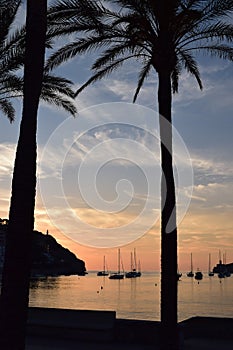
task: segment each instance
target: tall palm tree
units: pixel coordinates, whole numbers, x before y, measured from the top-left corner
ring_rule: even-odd
[[[35,192],[36,186],[36,143],[37,113],[42,86],[45,50],[46,30],[47,0],[41,0],[36,1],[31,0],[27,0],[26,41],[23,94],[24,92],[23,107],[23,111],[14,169],[12,185],[12,193],[8,229],[6,239],[6,243],[5,260],[2,280],[0,326],[0,335],[1,348],[14,350],[24,349],[25,345],[25,333],[28,299],[30,266],[31,238],[34,225]]]
[[[233,12],[233,0],[166,0],[162,1],[148,0],[106,0],[102,3],[116,6],[114,10],[109,10],[113,7],[106,8],[98,2],[99,6],[102,10],[102,15],[96,21],[96,29],[92,28],[93,20],[90,29],[84,29],[85,33],[81,37],[80,33],[83,29],[75,15],[75,7],[79,8],[82,1],[72,0],[56,1],[55,6],[50,10],[51,22],[53,17],[59,19],[59,35],[80,32],[76,39],[55,52],[48,61],[48,67],[52,68],[76,55],[92,50],[98,50],[99,55],[92,67],[93,75],[76,93],[80,93],[84,88],[112,72],[123,64],[127,60],[137,59],[142,65],[138,75],[138,83],[134,97],[135,101],[143,84],[152,69],[157,72],[158,78],[158,100],[160,128],[162,176],[161,183],[161,205],[162,209],[161,220],[161,327],[162,341],[161,348],[168,349],[178,349],[177,314],[177,235],[175,190],[173,170],[172,141],[172,93],[178,92],[179,77],[183,69],[187,70],[196,80],[202,90],[202,84],[195,53],[202,52],[226,60],[233,61],[233,25],[227,21],[227,16]],[[57,24],[53,23],[55,33]],[[96,1],[85,1],[92,4]]]
[[[12,1],[0,0],[0,52],[0,111],[12,122],[15,117],[15,111],[12,100],[17,97],[22,97],[23,93],[23,79],[20,74],[24,63],[25,45],[25,27],[18,28],[14,30],[15,20],[18,9],[22,2],[21,0]],[[72,83],[68,80],[50,73],[44,73],[41,98],[48,103],[63,107],[67,111],[72,114],[76,114],[76,110],[71,101],[73,94],[71,87]],[[51,46],[49,36],[46,41],[47,47]]]
[[[2,277],[2,284],[0,304],[0,345],[1,349],[12,350],[23,350],[25,347],[25,339],[27,312],[29,293],[29,284],[31,260],[31,241],[34,224],[34,216],[36,185],[36,168],[37,150],[36,145],[37,123],[37,115],[40,96],[50,101],[55,99],[55,104],[60,104],[73,114],[76,108],[69,102],[64,104],[64,100],[57,98],[57,91],[67,95],[65,91],[67,84],[67,80],[63,80],[47,75],[45,80],[44,67],[47,20],[47,0],[27,0],[27,10],[26,29],[24,67],[23,90],[23,109],[13,175],[11,200],[8,229],[6,236],[6,242],[5,259]],[[58,88],[53,84],[57,82]]]

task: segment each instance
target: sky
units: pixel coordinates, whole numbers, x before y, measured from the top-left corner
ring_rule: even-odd
[[[38,175],[35,220],[35,229],[44,232],[48,229],[58,242],[72,251],[86,263],[87,270],[101,270],[104,254],[109,270],[117,269],[117,248],[121,247],[121,254],[125,270],[130,269],[130,253],[135,248],[143,270],[159,270],[160,266],[160,187],[159,146],[157,104],[157,78],[155,72],[150,75],[139,96],[136,104],[132,104],[139,64],[131,61],[115,73],[90,87],[78,96],[75,102],[79,112],[76,118],[70,117],[67,113],[41,102],[38,117]],[[190,255],[192,251],[194,269],[200,268],[205,272],[208,268],[208,254],[211,253],[213,266],[218,262],[220,249],[222,255],[226,254],[227,262],[233,262],[233,242],[232,238],[233,226],[233,160],[232,156],[233,142],[233,101],[232,97],[233,85],[233,64],[200,55],[198,59],[204,89],[200,91],[194,79],[184,71],[180,80],[179,93],[173,96],[174,148],[175,172],[177,191],[179,257],[179,270],[188,272],[190,265]],[[17,115],[14,123],[10,124],[4,116],[0,115],[0,218],[8,218],[12,172],[21,116],[21,100],[15,100]],[[90,66],[94,56],[87,55],[76,58],[58,69],[59,74],[73,80],[75,87],[80,86],[90,75]],[[20,16],[24,15],[22,9]]]

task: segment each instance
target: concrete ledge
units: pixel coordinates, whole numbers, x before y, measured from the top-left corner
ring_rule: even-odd
[[[159,342],[160,328],[160,322],[156,321],[121,319],[116,319],[116,311],[84,310],[75,310],[47,308],[30,307],[29,312],[27,332],[29,336],[44,337],[56,339],[78,339],[85,342],[100,343],[123,344],[131,346],[130,344],[135,344],[147,346],[158,346]],[[207,317],[193,317],[178,323],[179,327],[182,344],[194,340],[198,342],[204,339],[214,341],[215,338],[219,341],[228,341],[233,343],[233,318]]]
[[[116,319],[115,326],[115,337],[118,342],[124,341],[124,343],[131,343],[144,344],[144,345],[148,344],[159,345],[159,336],[160,322],[158,321],[139,320],[123,319]]]
[[[28,311],[28,321],[27,330],[29,335],[58,336],[64,338],[69,338],[96,341],[112,341],[115,336],[115,323],[116,315],[115,311],[82,310],[61,309],[49,308],[30,307]]]
[[[208,338],[213,339],[213,338],[233,340],[233,318],[209,317],[193,317],[183,321],[179,323],[183,333],[185,339],[192,338]]]

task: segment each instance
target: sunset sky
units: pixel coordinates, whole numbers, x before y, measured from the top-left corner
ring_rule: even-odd
[[[160,270],[159,189],[160,170],[159,165],[159,151],[157,133],[157,78],[155,72],[151,74],[143,88],[137,102],[139,106],[132,104],[138,69],[137,63],[131,61],[109,77],[86,89],[76,100],[79,115],[74,119],[62,111],[41,103],[38,119],[38,181],[35,220],[35,229],[44,232],[48,230],[61,244],[69,249],[86,262],[87,271],[102,269],[103,256],[105,254],[109,270],[115,270],[117,265],[117,246],[121,246],[121,251],[125,270],[130,268],[130,253],[135,247],[143,270]],[[173,115],[175,140],[174,145],[177,186],[179,194],[178,204],[179,222],[179,269],[184,272],[190,269],[190,255],[192,251],[194,269],[201,268],[204,272],[208,267],[208,254],[212,253],[212,264],[217,263],[220,249],[222,254],[226,252],[227,262],[233,262],[233,152],[233,101],[232,97],[233,85],[233,65],[227,62],[200,56],[199,61],[204,90],[200,91],[194,79],[185,72],[181,75],[179,93],[173,97]],[[8,218],[12,169],[21,116],[21,100],[16,100],[15,105],[18,114],[16,120],[12,125],[1,114],[0,145],[0,218]],[[60,74],[73,80],[76,88],[90,76],[90,66],[93,56],[82,56],[65,64],[58,70]]]

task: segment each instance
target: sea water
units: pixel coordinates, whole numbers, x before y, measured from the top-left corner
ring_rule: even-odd
[[[153,320],[160,320],[160,274],[151,272],[143,273],[141,277],[119,280],[111,280],[107,277],[98,277],[95,272],[90,272],[85,276],[70,276],[48,277],[40,277],[33,280],[30,287],[30,306],[76,309],[105,310],[115,310],[118,318]],[[178,284],[178,315],[179,321],[186,319],[193,316],[204,316],[233,317],[233,276],[223,279],[219,279],[217,275],[210,277],[205,273],[202,281],[198,281],[183,274]]]

